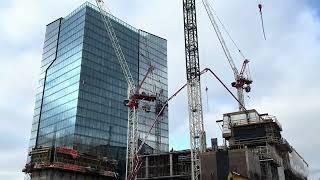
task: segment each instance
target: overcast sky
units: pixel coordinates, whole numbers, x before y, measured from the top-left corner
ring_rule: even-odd
[[[284,130],[283,135],[310,164],[311,179],[320,178],[320,141],[319,137],[320,89],[319,77],[320,57],[320,17],[318,11],[320,7],[316,0],[265,0],[264,5],[264,13],[267,41],[263,39],[256,0],[214,0],[216,10],[245,55],[251,60],[250,65],[251,72],[254,83],[250,98],[246,98],[248,107],[257,109],[261,113],[267,113],[275,115],[282,124]],[[45,29],[45,25],[58,18],[63,17],[82,4],[85,0],[57,0],[53,1],[41,0],[13,0],[0,2],[0,121],[0,179],[11,180],[19,180],[24,178],[21,170],[25,163],[33,113],[35,93],[40,65]],[[112,13],[134,26],[168,39],[169,91],[170,95],[185,82],[185,65],[182,6],[182,0],[111,0],[107,2]],[[228,85],[233,79],[233,74],[225,58],[203,7],[198,2],[198,15],[200,58],[202,68],[210,66]],[[237,105],[220,85],[215,80],[208,76],[203,78],[202,85],[209,87],[208,96],[203,92],[205,120],[205,127],[208,139],[212,137],[221,137],[221,132],[215,121],[222,118],[222,113],[236,111]],[[189,148],[187,105],[187,97],[185,91],[170,103],[170,148],[179,149]],[[243,61],[234,47],[229,45],[238,67]]]

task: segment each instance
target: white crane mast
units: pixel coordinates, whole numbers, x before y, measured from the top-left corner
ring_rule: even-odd
[[[198,35],[197,29],[196,8],[196,0],[183,0],[184,27],[185,45],[186,67],[187,76],[188,98],[189,125],[190,136],[191,152],[191,180],[199,180],[200,178],[201,163],[200,162],[200,154],[206,151],[206,141],[203,120],[202,101],[201,94],[201,90],[200,75],[201,77],[199,58]]]
[[[127,63],[124,55],[113,27],[109,15],[108,17],[107,12],[105,9],[104,0],[96,0],[102,18],[106,29],[113,47],[123,73],[128,85],[128,99],[129,101],[136,91],[135,86],[134,80]],[[133,170],[135,162],[134,157],[137,152],[138,146],[138,122],[137,107],[134,102],[129,102],[134,104],[130,107],[129,105],[128,120],[128,135],[127,152],[126,179]]]
[[[243,74],[244,73],[240,74],[235,64],[230,52],[226,44],[218,25],[213,13],[213,10],[208,1],[209,0],[202,0],[202,2],[205,8],[210,20],[213,27],[219,40],[221,45],[224,52],[233,71],[235,82],[236,83],[234,87],[236,87],[237,91],[238,98],[239,102],[239,110],[241,111],[245,110],[244,94],[243,79],[244,81]],[[250,61],[246,60],[245,60],[244,64],[246,64]]]

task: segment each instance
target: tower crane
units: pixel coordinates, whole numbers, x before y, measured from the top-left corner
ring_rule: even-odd
[[[201,84],[200,79],[201,73],[200,69],[199,56],[198,38],[196,14],[196,0],[183,0],[184,31],[185,39],[186,72],[187,76],[188,102],[189,124],[191,151],[191,176],[192,180],[200,180],[200,153],[205,152],[206,150],[206,137],[204,129],[201,92]],[[136,174],[141,165],[141,162],[138,153],[142,147],[138,147],[138,119],[137,112],[140,100],[151,101],[155,101],[157,96],[149,96],[143,93],[139,93],[141,87],[149,73],[153,71],[154,67],[150,67],[146,75],[140,85],[136,87],[128,65],[112,25],[111,21],[106,12],[103,0],[96,0],[105,27],[120,65],[125,78],[128,84],[128,98],[125,103],[129,110],[128,113],[128,141],[127,154],[126,179],[135,179]],[[202,0],[208,14],[231,67],[234,70],[235,82],[231,84],[237,89],[239,101],[239,109],[244,110],[244,99],[243,90],[250,91],[250,84],[253,82],[244,76],[245,70],[249,61],[245,60],[240,73],[237,69],[216,22],[213,15],[207,0]],[[164,106],[159,113],[160,115],[165,107]]]
[[[185,41],[186,70],[187,76],[188,101],[189,123],[190,138],[191,150],[191,176],[192,180],[200,180],[200,153],[205,152],[206,150],[206,141],[203,121],[202,100],[201,96],[200,69],[199,57],[198,36],[197,26],[196,11],[196,0],[183,0],[184,31]]]
[[[139,170],[140,170],[142,163],[141,159],[138,154],[142,149],[147,140],[150,135],[153,128],[156,128],[156,124],[162,121],[161,117],[165,110],[168,106],[169,102],[179,94],[184,89],[188,86],[188,83],[185,83],[184,85],[180,87],[177,91],[166,100],[164,101],[162,106],[160,107],[155,119],[154,119],[153,123],[150,128],[144,139],[140,145],[138,149],[137,153],[135,156],[135,160],[136,158],[138,163],[135,164],[134,170],[130,175],[128,179],[129,180],[134,180],[137,175]],[[240,103],[236,96],[235,96],[217,75],[209,68],[205,68],[200,72],[200,76],[201,76],[207,73],[210,73],[214,78],[218,80],[220,84],[224,87],[235,100]]]
[[[144,101],[153,102],[156,100],[156,96],[152,95],[148,95],[145,93],[140,93],[141,88],[149,74],[154,70],[154,66],[150,65],[149,69],[143,79],[138,86],[136,86],[128,65],[126,61],[125,56],[120,45],[112,24],[111,20],[108,15],[103,0],[96,0],[104,25],[119,63],[123,74],[128,85],[128,89],[127,100],[124,101],[124,105],[128,107],[128,134],[127,149],[126,180],[132,171],[133,172],[136,163],[138,163],[135,157],[138,151],[138,115],[139,101],[143,100]]]
[[[210,20],[213,27],[220,43],[227,59],[230,65],[234,75],[235,80],[236,81],[231,83],[232,87],[236,88],[237,90],[237,95],[239,102],[239,111],[241,111],[245,110],[244,93],[245,90],[247,93],[251,91],[251,85],[253,81],[248,77],[245,74],[249,61],[249,60],[245,59],[242,66],[240,73],[236,67],[236,66],[229,50],[226,44],[219,27],[213,13],[214,12],[208,1],[209,0],[202,0],[202,2],[205,8]]]

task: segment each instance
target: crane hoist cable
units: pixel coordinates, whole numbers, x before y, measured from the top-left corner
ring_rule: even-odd
[[[260,1],[258,0],[258,6],[260,15],[262,28],[264,39],[267,40],[266,37],[265,27],[264,24],[263,12],[262,9],[263,11],[263,6],[261,0]]]
[[[240,55],[245,59],[247,59],[244,55],[242,50],[239,47],[235,41],[232,37],[230,33],[224,24],[221,19],[218,15],[216,11],[214,9],[212,4],[211,5],[209,1],[208,4],[209,6],[210,4],[210,8],[213,14],[217,19],[221,26],[223,30],[227,35],[229,39],[230,39],[232,43],[236,48]],[[212,3],[214,2],[210,2]]]

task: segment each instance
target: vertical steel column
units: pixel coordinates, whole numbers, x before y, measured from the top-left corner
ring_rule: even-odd
[[[150,157],[146,156],[145,163],[145,177],[148,178],[149,178],[149,158]]]
[[[192,180],[196,180],[200,179],[200,153],[206,151],[205,135],[203,121],[202,102],[201,95],[200,72],[199,56],[198,39],[197,27],[196,14],[196,7],[195,0],[183,0],[184,27],[185,43],[186,64],[186,68],[188,87],[188,98],[189,120],[191,148],[192,172]]]
[[[170,168],[170,175],[172,178],[173,174],[173,155],[171,152],[169,156]]]
[[[138,118],[137,109],[134,107],[133,109],[129,109],[128,118],[128,134],[127,149],[126,172],[126,179],[130,179],[129,177],[134,170],[134,168],[136,164],[135,154],[137,153],[138,145]]]

